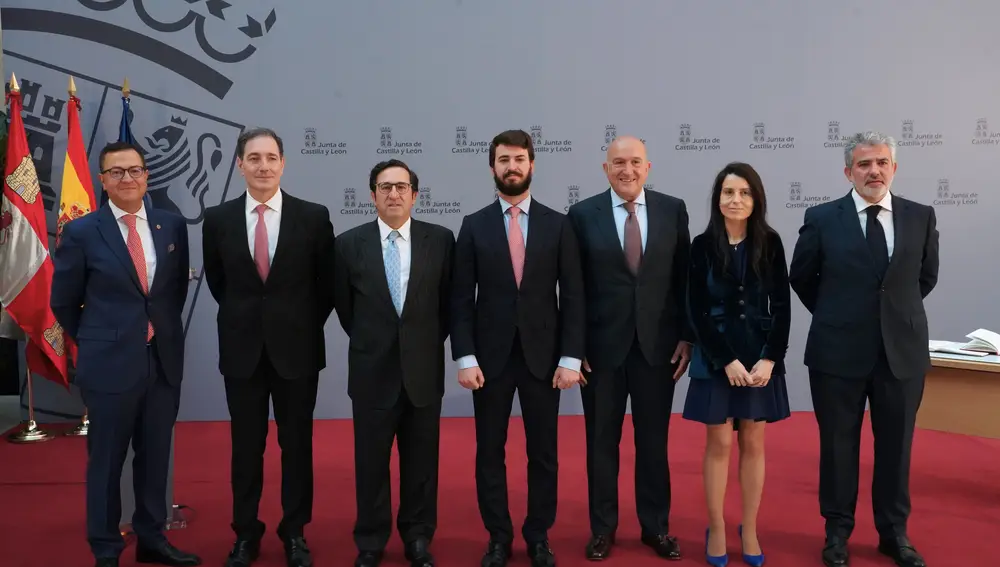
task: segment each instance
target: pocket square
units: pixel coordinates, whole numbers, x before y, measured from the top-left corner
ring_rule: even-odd
[[[172,243],[168,245],[167,250],[169,254],[175,250],[175,245]]]

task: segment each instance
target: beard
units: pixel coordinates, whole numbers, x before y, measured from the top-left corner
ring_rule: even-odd
[[[870,187],[864,184],[860,186],[854,183],[854,187],[857,192],[865,198],[874,200],[883,198],[891,189],[891,183],[886,183],[883,179],[883,187]]]
[[[507,175],[505,179],[501,179],[494,172],[494,180],[497,190],[503,194],[510,197],[516,197],[522,195],[529,189],[532,178],[532,174],[528,172],[519,183],[507,183],[506,179],[512,179],[513,175]]]

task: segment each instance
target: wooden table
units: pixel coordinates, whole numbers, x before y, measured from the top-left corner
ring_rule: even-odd
[[[927,373],[925,389],[916,424],[919,428],[1000,439],[1000,356],[975,357],[942,353],[931,353],[932,369]]]

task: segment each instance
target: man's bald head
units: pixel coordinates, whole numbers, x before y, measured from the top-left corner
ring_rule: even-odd
[[[618,195],[627,201],[631,201],[637,198],[641,192],[647,178],[651,165],[648,160],[644,142],[637,137],[627,135],[616,137],[608,147],[604,170],[613,189]]]

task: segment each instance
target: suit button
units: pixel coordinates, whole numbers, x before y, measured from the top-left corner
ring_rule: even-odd
[[[738,289],[738,291],[744,291],[744,287],[743,286],[739,286]]]
[[[746,315],[744,314],[740,314],[739,318],[742,320],[746,319]]]
[[[745,301],[743,300],[739,300],[739,305],[745,305]]]

